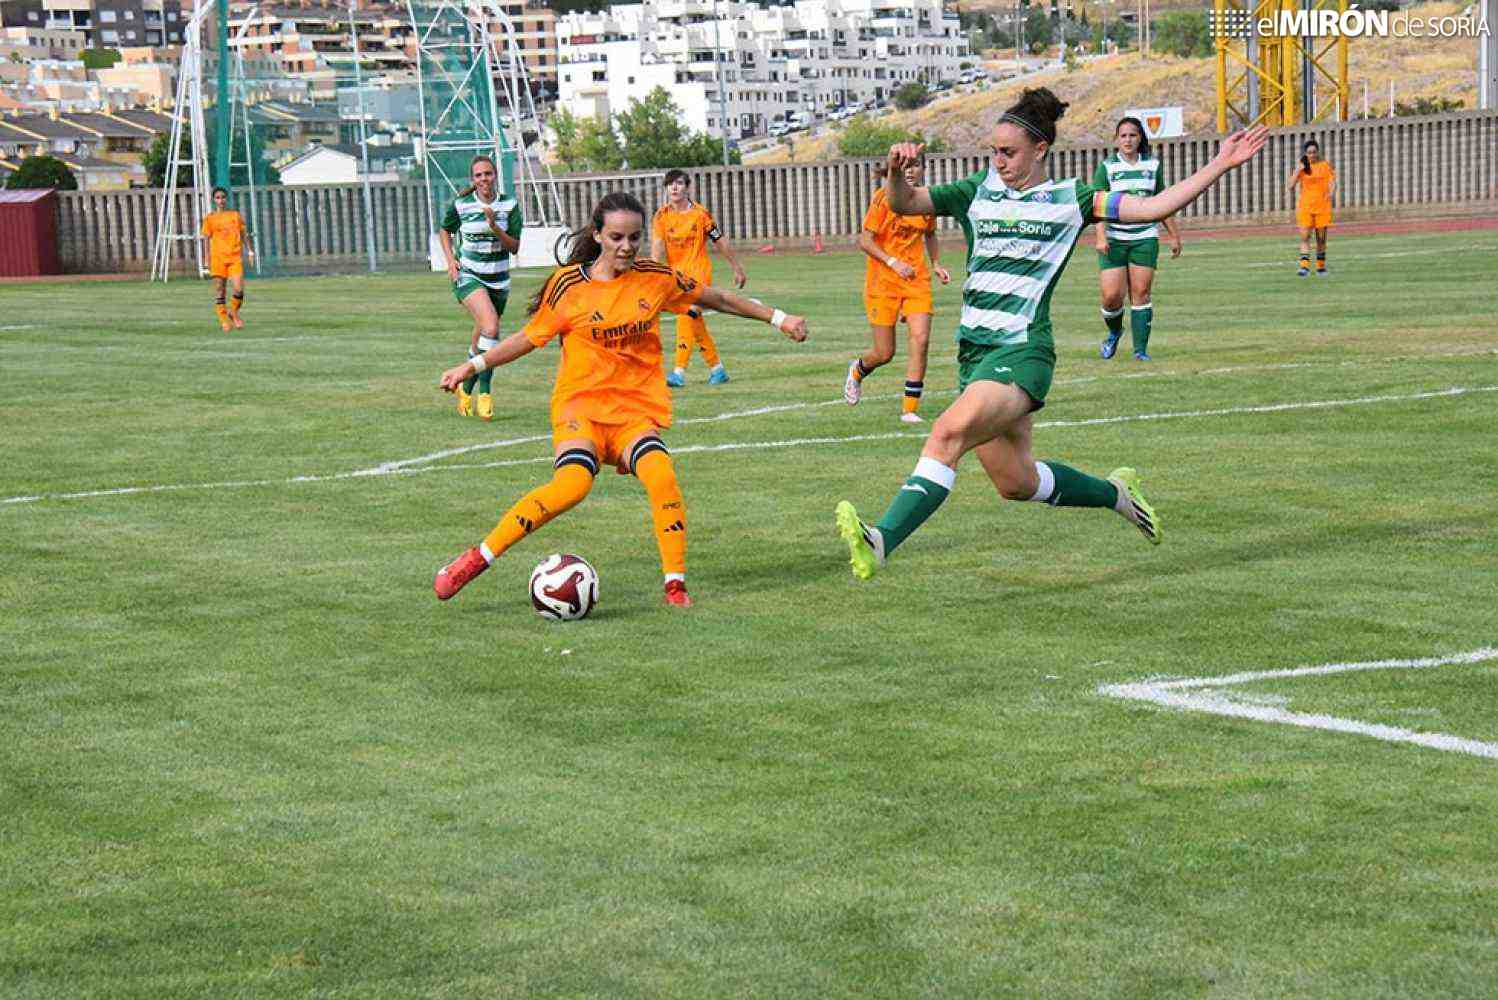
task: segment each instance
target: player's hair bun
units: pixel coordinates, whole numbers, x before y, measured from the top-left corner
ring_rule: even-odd
[[[1069,105],[1061,100],[1047,88],[1026,88],[1017,102],[1006,111],[1006,115],[1012,115],[1025,121],[1044,137],[1048,143],[1054,143],[1056,138],[1056,123],[1064,114]]]

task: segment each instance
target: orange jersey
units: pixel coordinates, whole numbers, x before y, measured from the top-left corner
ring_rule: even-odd
[[[581,417],[597,423],[616,424],[645,419],[667,428],[671,421],[671,399],[664,380],[658,315],[663,311],[683,312],[700,299],[704,286],[692,277],[652,260],[638,259],[631,270],[610,281],[600,281],[589,276],[586,265],[573,265],[556,270],[543,289],[541,304],[522,332],[538,348],[560,335],[562,352],[552,402],[552,424]]]
[[[903,279],[884,263],[871,259],[867,260],[865,296],[905,296],[930,293],[930,275],[925,252],[925,237],[936,230],[935,216],[897,215],[889,207],[885,190],[882,186],[874,191],[861,226],[874,234],[874,242],[884,253],[912,266],[917,271],[911,279]]]
[[[204,218],[201,229],[201,235],[210,238],[210,257],[214,260],[238,260],[242,253],[245,226],[242,216],[235,210],[214,211]]]
[[[652,239],[663,241],[666,249],[666,264],[704,283],[711,283],[712,267],[708,251],[708,240],[717,241],[721,236],[721,231],[709,211],[701,204],[693,202],[685,211],[678,211],[667,204],[656,212],[652,225]]]
[[[1299,175],[1299,195],[1296,208],[1307,211],[1323,211],[1330,208],[1330,187],[1335,178],[1335,171],[1327,161],[1321,160],[1311,164],[1309,175],[1302,169]]]

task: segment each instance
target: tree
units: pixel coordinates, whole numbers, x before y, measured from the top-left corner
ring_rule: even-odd
[[[165,187],[171,135],[163,133],[157,136],[148,150],[142,157],[142,164],[146,169],[149,187]],[[251,129],[250,146],[256,165],[255,172],[255,185],[279,185],[281,181],[279,172],[271,163],[264,146],[264,141],[259,131]],[[180,156],[186,162],[178,166],[177,184],[190,187],[194,182],[190,136],[184,134]],[[229,187],[244,187],[250,182],[243,162],[231,165]],[[236,149],[230,159],[243,158],[243,132],[235,132]],[[210,149],[214,147],[213,131],[210,127],[207,142]]]
[[[682,166],[683,148],[691,138],[690,131],[683,122],[681,110],[663,87],[657,86],[642,100],[631,101],[628,109],[616,115],[618,132],[621,138],[625,158],[632,169],[664,168]]]
[[[624,152],[617,135],[608,119],[587,119],[580,124],[578,138],[579,169],[596,171],[617,170],[623,167],[625,161]]]
[[[7,178],[6,189],[26,189],[49,188],[56,190],[78,190],[78,182],[67,165],[57,158],[49,156],[31,156],[20,160],[17,169]]]
[[[929,98],[928,92],[923,84],[916,82],[911,82],[903,85],[896,90],[893,95],[893,101],[896,107],[901,110],[914,110],[926,104]]]
[[[1395,117],[1430,115],[1440,114],[1463,109],[1464,105],[1462,100],[1442,97],[1416,97],[1411,104],[1400,101],[1395,101]]]
[[[925,143],[927,154],[941,154],[945,148],[944,143],[935,138],[928,140],[919,133],[913,133],[896,125],[873,122],[860,115],[848,122],[839,135],[838,142],[839,153],[845,157],[884,157],[892,145],[906,141]]]
[[[98,48],[96,49],[85,49],[80,54],[80,58],[86,69],[94,70],[110,68],[116,64],[122,57],[118,50],[110,48]]]
[[[723,143],[721,139],[704,133],[694,133],[692,137],[682,148],[682,157],[677,165],[683,167],[694,167],[720,165],[724,162],[723,157]],[[729,163],[739,165],[742,161],[742,155],[736,143],[729,143]]]
[[[1194,58],[1210,56],[1215,50],[1205,17],[1198,11],[1177,11],[1154,18],[1151,24],[1151,49],[1183,57]]]
[[[1053,43],[1054,37],[1053,25],[1046,11],[1041,7],[1031,7],[1024,24],[1024,40],[1033,54],[1040,54]]]

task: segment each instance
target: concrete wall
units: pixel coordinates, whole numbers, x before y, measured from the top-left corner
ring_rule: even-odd
[[[1261,156],[1228,176],[1180,214],[1186,226],[1289,222],[1293,202],[1285,183],[1304,139],[1315,136],[1338,173],[1338,217],[1344,220],[1446,214],[1482,208],[1498,212],[1498,111],[1466,111],[1422,118],[1382,119],[1276,131]],[[755,243],[806,244],[817,237],[838,241],[857,233],[873,185],[873,160],[846,160],[818,164],[693,169],[694,195],[710,207],[731,239]],[[317,270],[353,270],[366,266],[362,192],[357,184],[260,189],[258,218],[251,222],[258,241],[289,266]],[[148,271],[162,198],[159,191],[66,192],[59,198],[59,243],[64,269],[72,273]],[[373,184],[376,252],[382,266],[406,268],[425,265],[429,224],[424,185],[416,181]],[[580,225],[604,192],[629,189],[650,208],[660,202],[662,170],[605,176],[573,175],[557,180],[566,222]],[[1168,182],[1183,178],[1208,161],[1219,143],[1216,136],[1157,142]],[[1053,176],[1088,178],[1109,146],[1062,146],[1053,153]],[[987,165],[984,153],[934,157],[927,168],[931,184],[962,177]],[[190,219],[189,199],[183,194],[176,208],[181,218]],[[528,222],[542,223],[530,210],[535,201],[526,196]],[[177,259],[191,260],[191,247],[183,242]],[[238,207],[247,211],[247,197],[239,192]]]

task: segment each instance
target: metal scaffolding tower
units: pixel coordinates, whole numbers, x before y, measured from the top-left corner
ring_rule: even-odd
[[[1340,34],[1327,38],[1281,32],[1288,22],[1298,17],[1303,24],[1325,12],[1346,13],[1349,0],[1214,0],[1212,31],[1216,48],[1217,127],[1221,133],[1248,125],[1286,126],[1329,120],[1347,120],[1349,108],[1348,61],[1349,38]]]

